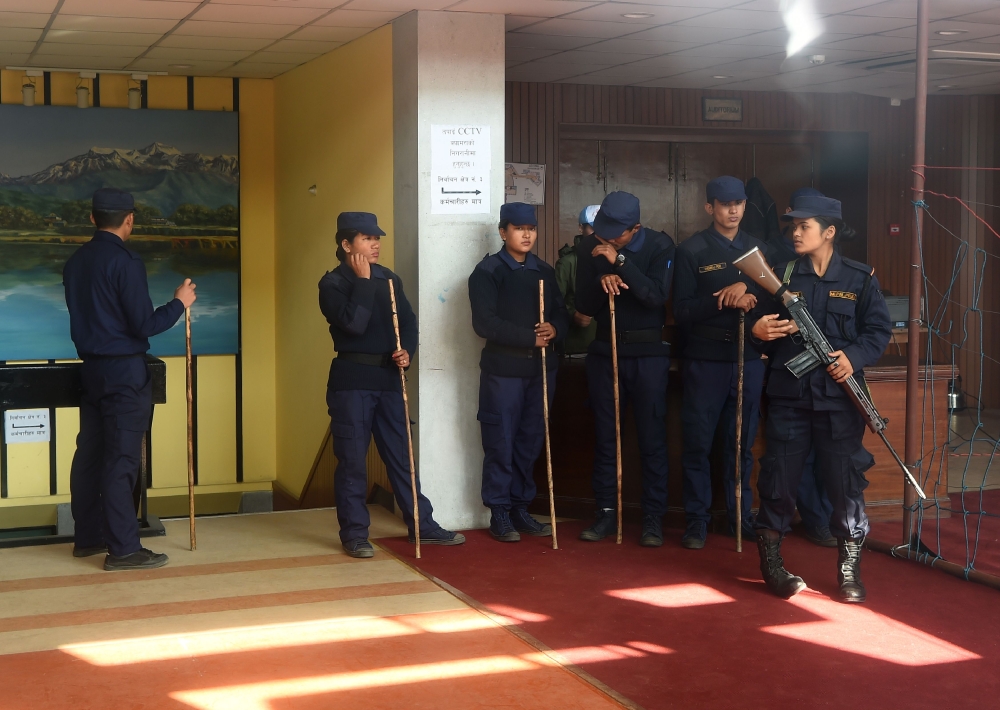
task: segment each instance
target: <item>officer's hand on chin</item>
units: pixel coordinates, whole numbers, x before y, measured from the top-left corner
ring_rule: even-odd
[[[195,293],[196,285],[188,278],[179,286],[175,289],[174,298],[181,301],[185,309],[190,308],[197,298]]]
[[[398,367],[405,368],[409,367],[410,363],[410,357],[408,351],[401,349],[392,353],[392,358]]]
[[[828,366],[827,370],[831,375],[835,381],[839,383],[844,381],[854,373],[853,365],[849,359],[841,349],[835,352],[829,353],[830,357],[835,358],[837,361]]]
[[[742,282],[736,282],[712,294],[717,297],[719,310],[725,307],[730,308],[736,308],[740,307],[738,304],[740,300],[747,293],[747,285]]]
[[[779,320],[777,314],[770,314],[762,316],[754,325],[751,332],[754,337],[761,341],[770,341],[785,337],[790,334],[797,331],[797,327],[793,321],[789,320]]]
[[[371,272],[371,267],[367,257],[360,253],[354,253],[349,255],[348,260],[349,265],[358,278],[366,279],[370,278]]]
[[[601,277],[600,284],[605,293],[612,293],[617,296],[620,295],[620,290],[623,289],[627,290],[629,287],[618,274],[607,274]]]

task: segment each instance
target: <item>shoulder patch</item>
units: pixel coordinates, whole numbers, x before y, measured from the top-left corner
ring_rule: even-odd
[[[842,259],[844,264],[862,272],[868,275],[874,275],[874,268],[867,264],[851,259],[845,257]]]
[[[678,248],[693,254],[696,254],[704,250],[708,247],[708,246],[701,231],[692,235],[678,245]]]
[[[725,269],[729,264],[726,262],[719,263],[713,264],[699,267],[699,273],[706,273]]]
[[[487,273],[492,274],[501,262],[500,258],[496,255],[488,254],[477,266],[477,270],[481,269]]]
[[[854,292],[846,291],[829,291],[829,298],[838,298],[845,299],[853,301],[857,301],[857,296]]]

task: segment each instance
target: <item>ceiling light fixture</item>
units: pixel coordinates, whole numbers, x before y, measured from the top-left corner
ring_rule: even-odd
[[[939,85],[935,88],[944,90],[945,89],[950,89],[957,88],[956,85]]]
[[[1000,58],[1000,53],[994,52],[968,51],[958,50],[933,49],[932,52],[936,54],[951,55],[957,57],[988,58]]]
[[[956,30],[941,30],[934,32],[938,35],[943,36],[954,36],[964,34],[968,32],[967,30]]]
[[[645,19],[652,18],[654,15],[651,13],[626,13],[621,15],[623,17],[629,19]]]
[[[713,75],[712,79],[724,79],[731,78],[730,76],[724,75]]]
[[[170,64],[169,66],[170,68],[179,69],[191,69],[193,65],[189,64]]]

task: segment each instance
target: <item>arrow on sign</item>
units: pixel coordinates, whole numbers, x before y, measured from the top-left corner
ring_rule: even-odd
[[[45,424],[33,425],[26,425],[20,426],[15,424],[12,428],[17,429],[34,428],[45,429]]]
[[[441,192],[443,194],[473,194],[478,195],[482,192],[478,190],[474,191],[445,191],[442,187]]]

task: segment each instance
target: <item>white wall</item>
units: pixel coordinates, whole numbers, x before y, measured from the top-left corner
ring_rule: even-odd
[[[421,485],[435,507],[435,518],[447,528],[482,527],[488,523],[488,512],[482,505],[480,493],[482,452],[477,412],[480,351],[484,342],[472,330],[467,278],[486,253],[498,249],[496,225],[503,200],[505,69],[504,19],[502,15],[414,11],[393,22],[394,199],[396,267],[419,319],[419,353],[410,372],[411,417],[416,421],[415,440]],[[431,215],[431,126],[435,124],[490,125],[492,138],[491,213],[478,215]]]

